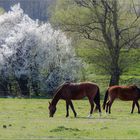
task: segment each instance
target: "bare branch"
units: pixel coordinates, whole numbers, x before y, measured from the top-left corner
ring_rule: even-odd
[[[120,48],[122,48],[127,45],[130,45],[131,42],[135,43],[134,42],[138,39],[136,38],[140,37],[140,32],[139,32],[134,36],[130,38],[126,39],[124,39],[121,35],[121,37],[124,41],[124,42],[121,46],[120,44]]]
[[[133,8],[137,18],[136,19],[140,18],[139,17],[139,15],[137,13],[135,6],[134,1],[132,0]]]

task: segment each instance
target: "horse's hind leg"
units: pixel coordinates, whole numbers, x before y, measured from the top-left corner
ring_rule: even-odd
[[[66,117],[70,116],[69,115],[69,101],[66,101]]]
[[[114,99],[110,100],[109,105],[109,114],[111,114],[111,107],[114,100],[112,100]]]
[[[134,102],[136,103],[138,109],[138,113],[140,113],[140,109],[138,101]]]
[[[111,101],[108,100],[106,104],[106,113],[108,113],[109,103]]]
[[[132,106],[131,115],[133,113],[135,105],[135,101],[133,101]]]
[[[106,105],[106,113],[110,112],[108,113],[111,114],[111,107],[114,100],[108,100],[107,104]]]
[[[99,111],[101,117],[101,109],[100,104],[100,100],[94,100],[94,101],[96,105],[96,107]]]
[[[74,108],[72,101],[69,101],[69,103],[73,112],[75,117],[77,116],[77,114]]]
[[[92,99],[88,97],[90,104],[91,108],[90,113],[88,117],[91,117],[93,113],[94,104],[93,99]]]

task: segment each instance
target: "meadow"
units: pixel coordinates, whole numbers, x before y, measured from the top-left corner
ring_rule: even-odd
[[[112,115],[106,115],[104,110],[102,110],[102,117],[99,116],[98,112],[94,112],[93,118],[87,118],[89,111],[89,105],[88,100],[81,100],[73,102],[78,115],[75,119],[71,110],[70,111],[70,117],[65,119],[65,102],[61,100],[58,104],[56,113],[53,118],[49,118],[48,111],[48,102],[51,99],[0,99],[0,139],[8,139],[12,140],[17,139],[31,139],[35,140],[48,139],[102,139],[140,139],[140,131],[139,133],[140,127],[139,123],[140,121],[140,114],[138,114],[136,107],[134,114],[130,114],[131,106],[132,103],[130,102],[115,101],[112,107]]]

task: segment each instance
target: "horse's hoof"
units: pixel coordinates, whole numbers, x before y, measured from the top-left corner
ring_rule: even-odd
[[[67,118],[70,116],[66,115],[66,119]]]
[[[105,112],[105,115],[108,116],[110,114],[107,112]]]
[[[90,114],[86,117],[89,118],[90,118],[90,119],[94,117]]]
[[[77,116],[76,112],[74,115],[75,119]]]
[[[94,116],[91,116],[87,118],[91,119],[94,118],[92,117]]]

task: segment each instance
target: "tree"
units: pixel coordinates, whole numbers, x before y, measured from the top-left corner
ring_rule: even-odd
[[[55,8],[54,13],[52,16],[52,21],[56,27],[59,27],[64,30],[62,31],[75,33],[81,37],[93,42],[95,50],[99,50],[94,57],[95,61],[92,61],[97,64],[99,68],[103,70],[105,73],[110,75],[110,86],[114,85],[118,85],[120,77],[126,69],[128,63],[128,57],[123,57],[123,52],[127,50],[127,52],[132,48],[138,47],[138,42],[140,41],[139,16],[134,8],[134,3],[129,3],[127,0],[127,3],[117,0],[58,0]]]
[[[12,7],[10,12],[8,12],[0,16],[0,63],[2,69],[6,65],[7,70],[5,70],[5,75],[8,77],[14,77],[18,84],[20,91],[22,95],[29,96],[31,90],[36,95],[40,94],[37,92],[45,91],[49,91],[49,86],[45,87],[47,82],[52,85],[52,91],[60,84],[66,80],[69,74],[69,81],[74,81],[78,76],[77,72],[79,69],[81,61],[76,57],[75,52],[72,46],[71,47],[71,42],[65,35],[61,30],[54,30],[49,23],[41,24],[37,21],[32,20],[26,13],[25,15],[19,4]],[[59,67],[59,80],[56,78],[50,77]]]
[[[1,0],[0,3],[0,7],[4,8],[6,10],[4,11],[9,11],[11,6],[16,5],[14,4],[20,3],[21,7],[25,12],[27,14],[33,19],[38,19],[42,21],[47,21],[49,17],[48,9],[49,5],[51,5],[56,1],[54,0],[29,0],[30,1],[24,0]],[[0,12],[4,10],[0,9]]]

